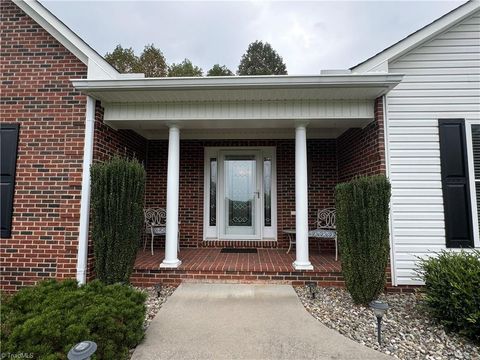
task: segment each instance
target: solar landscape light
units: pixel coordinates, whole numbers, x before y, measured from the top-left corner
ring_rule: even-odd
[[[378,342],[380,346],[381,344],[381,322],[383,317],[385,313],[388,309],[389,308],[388,303],[379,300],[375,300],[371,302],[370,301],[369,307],[373,310],[375,315],[377,319],[377,330]]]
[[[68,352],[67,357],[70,360],[89,360],[91,355],[92,355],[96,352],[97,348],[97,344],[95,342],[91,341],[83,341],[77,344]]]
[[[160,282],[158,285],[157,283],[154,287],[155,292],[156,290],[157,297],[160,297],[161,295],[162,285]]]
[[[317,284],[314,282],[308,282],[306,284],[310,292],[311,298],[312,300],[315,299],[316,293]]]

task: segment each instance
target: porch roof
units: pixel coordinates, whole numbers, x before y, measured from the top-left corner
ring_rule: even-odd
[[[361,100],[374,99],[383,95],[398,84],[404,75],[398,74],[372,73],[374,74],[339,74],[295,76],[285,75],[259,76],[194,77],[170,78],[134,78],[107,80],[73,79],[72,83],[75,88],[92,97],[105,103],[159,102],[206,101],[280,100]]]
[[[246,76],[179,78],[136,78],[109,80],[72,80],[74,87],[86,94],[102,102],[104,109],[104,122],[116,129],[132,129],[148,139],[166,138],[168,134],[167,127],[173,123],[182,128],[182,138],[200,138],[275,137],[284,138],[293,136],[292,130],[298,121],[308,122],[309,137],[336,137],[350,127],[363,127],[374,119],[374,100],[396,86],[403,79],[401,74],[323,74],[312,76]],[[238,132],[238,129],[256,129],[248,134]]]

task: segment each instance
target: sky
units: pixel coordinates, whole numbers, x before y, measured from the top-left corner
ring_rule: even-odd
[[[215,64],[225,65],[235,72],[242,56],[250,43],[256,40],[267,41],[282,56],[290,75],[319,74],[321,69],[345,69],[351,67],[373,55],[460,5],[466,1],[258,1],[110,1],[40,0],[44,5],[91,46],[102,55],[113,50],[117,44],[133,48],[138,56],[146,45],[152,43],[162,51],[168,63],[179,63],[186,57],[206,72]]]

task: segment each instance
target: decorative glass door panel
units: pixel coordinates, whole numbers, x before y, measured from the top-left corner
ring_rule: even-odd
[[[224,208],[225,214],[224,218],[225,224],[225,235],[248,235],[252,236],[256,235],[257,221],[256,217],[257,211],[259,192],[257,188],[257,159],[255,155],[226,155],[224,161],[225,206]]]

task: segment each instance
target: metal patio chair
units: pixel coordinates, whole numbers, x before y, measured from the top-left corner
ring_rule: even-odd
[[[338,247],[336,225],[336,212],[335,208],[318,209],[317,218],[315,223],[316,229],[310,230],[308,234],[309,238],[315,238],[319,239],[323,238],[330,239],[334,239],[335,243],[335,261],[339,260],[338,259]]]
[[[144,211],[145,233],[151,236],[151,251],[152,255],[154,254],[153,247],[153,241],[156,236],[166,236],[166,210],[163,208],[145,208]],[[177,248],[180,252],[179,242],[180,238],[180,233],[178,230],[178,237]],[[147,237],[145,237],[143,249],[146,250]]]

